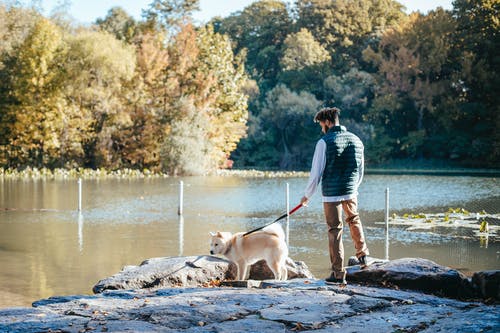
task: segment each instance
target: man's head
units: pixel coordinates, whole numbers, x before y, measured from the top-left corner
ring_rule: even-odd
[[[319,123],[323,131],[323,133],[326,133],[331,126],[336,126],[340,125],[339,119],[340,109],[339,109],[335,107],[328,108],[329,107],[321,109],[319,112],[317,112],[314,118],[314,121]]]

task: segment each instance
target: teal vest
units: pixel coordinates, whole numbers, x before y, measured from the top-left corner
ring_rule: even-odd
[[[360,167],[362,162],[364,147],[360,139],[355,135],[347,131],[344,126],[333,126],[322,138],[326,144],[326,163],[322,178],[322,192],[323,196],[341,196],[353,194],[357,193],[358,182],[360,175]]]

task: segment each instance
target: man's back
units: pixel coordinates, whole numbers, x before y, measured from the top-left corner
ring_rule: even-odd
[[[363,162],[363,152],[364,148],[360,139],[354,134],[349,132],[342,126],[333,126],[322,139],[326,144],[326,164],[322,179],[322,190],[324,196],[341,196],[356,193],[361,171],[360,169]]]

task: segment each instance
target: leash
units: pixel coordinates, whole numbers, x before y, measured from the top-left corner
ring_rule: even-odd
[[[250,234],[263,229],[266,227],[275,223],[290,215],[291,215],[304,205],[301,203],[295,207],[287,213],[285,213],[270,223],[260,227],[252,230],[245,233],[242,237],[244,237]]]

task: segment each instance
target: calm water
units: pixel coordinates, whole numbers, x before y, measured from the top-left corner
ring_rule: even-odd
[[[182,178],[128,180],[83,180],[83,213],[77,214],[77,181],[22,181],[0,180],[0,307],[15,306],[28,306],[35,300],[55,295],[91,294],[92,286],[101,279],[116,273],[125,265],[137,265],[147,258],[167,256],[208,254],[208,232],[221,230],[234,232],[248,230],[270,222],[286,211],[286,184],[289,183],[291,208],[298,202],[308,179],[300,178],[188,177]],[[489,213],[498,213],[500,209],[499,179],[476,177],[401,176],[385,176],[367,175],[360,190],[359,202],[367,240],[373,257],[383,258],[385,254],[385,239],[383,226],[377,223],[384,220],[385,188],[389,186],[391,212],[433,213],[446,211],[450,207],[463,207],[471,211],[485,210]],[[409,232],[397,227],[390,229],[390,258],[423,257],[444,265],[471,271],[491,269],[499,269],[500,243],[495,239],[483,240],[419,232]],[[290,256],[296,260],[303,260],[318,278],[328,275],[329,264],[321,201],[318,193],[309,206],[298,211],[290,218]],[[179,180],[184,180],[184,217],[181,221],[177,214]],[[347,228],[344,239],[347,258],[355,253]]]

